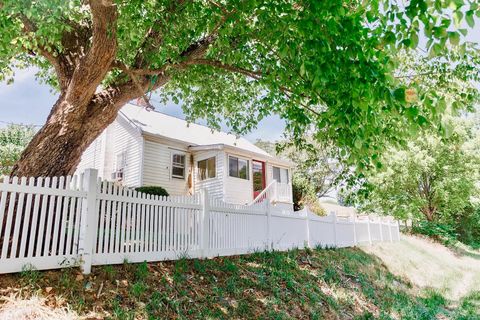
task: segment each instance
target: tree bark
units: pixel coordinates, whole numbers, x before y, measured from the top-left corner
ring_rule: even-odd
[[[84,48],[89,48],[86,53],[74,46],[72,51],[51,58],[59,79],[61,94],[52,109],[46,123],[31,141],[13,168],[11,175],[20,177],[59,176],[70,175],[74,173],[84,151],[115,119],[120,108],[128,102],[143,95],[148,90],[155,90],[165,85],[172,76],[166,72],[167,66],[178,70],[186,68],[190,65],[197,64],[197,60],[203,58],[209,47],[216,39],[216,31],[191,44],[180,54],[181,62],[167,64],[159,70],[138,69],[131,72],[122,71],[123,64],[115,61],[117,45],[116,40],[116,29],[117,9],[111,0],[89,0],[92,17],[92,37],[90,45],[84,44]],[[121,69],[125,78],[119,77],[119,82],[95,94],[108,72],[114,69]],[[75,40],[66,35],[64,39],[64,47],[69,48],[69,43]],[[81,39],[86,38],[90,31],[81,32]],[[153,86],[150,76],[156,76]],[[33,23],[30,29],[35,30]]]
[[[89,104],[88,108],[80,108],[69,103],[66,100],[63,94],[55,104],[46,124],[42,128],[34,137],[12,170],[12,176],[57,176],[72,175],[80,160],[82,154],[85,150],[104,129],[115,119],[118,109],[112,105],[108,108],[102,107],[101,101],[97,102],[93,101]],[[73,112],[69,110],[77,109]]]
[[[20,177],[61,176],[70,175],[74,173],[84,151],[115,119],[121,107],[131,100],[140,96],[138,89],[132,80],[127,83],[106,89],[94,95],[86,106],[74,105],[66,100],[65,93],[61,95],[55,104],[46,123],[31,141],[13,168],[11,175]],[[157,78],[154,88],[158,88],[166,84],[171,79],[167,74]],[[146,90],[151,81],[142,76],[141,81],[142,90]]]

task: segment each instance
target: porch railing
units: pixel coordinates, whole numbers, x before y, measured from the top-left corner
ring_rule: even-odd
[[[292,190],[291,185],[283,183],[278,183],[275,179],[249,204],[251,205],[261,203],[265,200],[267,200],[270,202],[292,202]]]

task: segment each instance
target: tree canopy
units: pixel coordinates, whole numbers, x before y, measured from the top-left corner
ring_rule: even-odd
[[[451,231],[466,234],[472,233],[476,235],[474,241],[480,243],[480,229],[478,223],[480,219],[480,191],[478,183],[480,176],[480,134],[478,126],[472,119],[449,118],[448,122],[451,132],[447,138],[429,130],[420,134],[418,138],[408,143],[408,147],[403,149],[391,149],[383,155],[382,162],[384,166],[380,169],[374,170],[367,173],[365,183],[357,193],[353,193],[357,204],[362,210],[392,215],[399,219],[405,220],[410,219],[418,223],[423,221],[447,226]]]
[[[402,1],[379,1],[341,0],[321,1],[231,0],[174,1],[166,0],[129,1],[95,0],[47,0],[34,2],[27,0],[0,0],[0,78],[11,79],[13,68],[35,65],[40,68],[39,77],[59,90],[59,97],[44,128],[34,138],[14,169],[15,174],[36,175],[67,174],[73,172],[82,152],[115,117],[119,109],[128,101],[158,90],[164,100],[182,101],[184,111],[189,119],[206,118],[213,128],[223,119],[238,133],[252,129],[267,114],[276,113],[286,120],[288,134],[300,144],[307,131],[316,139],[333,143],[348,163],[356,163],[360,169],[378,161],[378,155],[391,141],[401,141],[416,127],[439,122],[444,100],[412,82],[407,84],[403,79],[412,75],[398,74],[398,49],[414,50],[418,45],[422,33],[426,38],[432,67],[446,63],[462,65],[471,70],[477,68],[476,50],[462,40],[467,31],[462,24],[472,27],[479,12],[477,3],[468,1],[412,0],[405,7]],[[436,69],[449,78],[447,70]]]

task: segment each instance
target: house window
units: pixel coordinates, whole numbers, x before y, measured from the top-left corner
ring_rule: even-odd
[[[248,160],[235,157],[229,156],[229,176],[248,180],[249,178],[249,164]]]
[[[172,176],[173,178],[184,179],[185,177],[185,154],[176,153],[172,153]]]
[[[289,180],[288,169],[276,167],[274,165],[273,170],[273,179],[280,183],[289,183]]]
[[[198,177],[200,181],[205,180],[211,178],[215,178],[216,174],[216,160],[215,156],[204,160],[198,161],[197,165],[198,167]]]
[[[112,180],[120,181],[123,180],[126,164],[126,154],[125,152],[121,152],[116,155],[115,164],[115,170],[112,174]]]

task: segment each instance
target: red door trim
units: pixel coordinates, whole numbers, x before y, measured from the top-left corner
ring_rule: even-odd
[[[260,163],[262,164],[262,190],[258,191],[253,190],[253,197],[254,199],[265,189],[266,185],[266,163],[267,162],[263,161],[252,159],[252,171],[253,169],[253,162]],[[252,185],[254,182],[252,178],[252,180]]]

